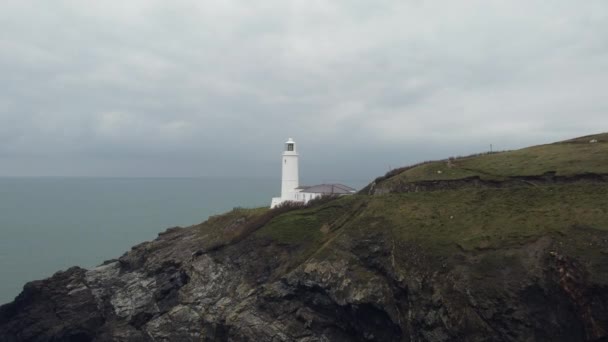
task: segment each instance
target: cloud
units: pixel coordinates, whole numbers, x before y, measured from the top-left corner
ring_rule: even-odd
[[[508,149],[596,132],[608,126],[607,103],[603,89],[608,75],[608,5],[602,1],[486,1],[448,2],[406,1],[266,1],[254,4],[239,0],[217,1],[109,1],[90,3],[64,1],[4,1],[0,7],[0,50],[0,162],[12,165],[0,174],[35,174],[31,169],[49,170],[49,160],[63,160],[71,174],[99,174],[86,165],[100,165],[104,175],[165,175],[277,175],[275,162],[286,137],[296,137],[306,158],[303,171],[316,177],[372,177],[385,171],[386,163],[395,166],[443,155],[474,152],[492,143]],[[374,161],[361,165],[361,154]],[[68,172],[54,163],[57,175]]]

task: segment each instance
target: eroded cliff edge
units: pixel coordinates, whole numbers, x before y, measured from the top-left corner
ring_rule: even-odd
[[[576,149],[576,154],[544,149],[520,152],[528,159],[510,164],[547,166],[527,173],[513,169],[511,174],[497,174],[491,167],[501,162],[496,155],[476,156],[482,160],[459,159],[421,165],[422,169],[405,169],[379,180],[364,193],[293,210],[237,209],[193,227],[169,229],[153,241],[140,244],[121,257],[91,270],[72,268],[45,280],[28,283],[14,302],[0,307],[0,341],[463,341],[601,341],[608,337],[608,185],[603,176],[575,179],[565,182],[516,182],[493,187],[467,181],[471,176],[491,182],[511,182],[513,177],[537,177],[549,174],[553,177],[574,177],[578,174],[607,174],[608,156],[602,135],[598,144],[588,145],[585,139],[561,143],[557,148]],[[416,182],[429,182],[452,185],[416,189]],[[571,168],[573,157],[583,171]]]

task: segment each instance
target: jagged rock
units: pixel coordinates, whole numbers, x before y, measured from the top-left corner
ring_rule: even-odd
[[[45,280],[28,283],[18,298],[0,309],[0,335],[3,341],[371,341],[524,341],[589,341],[605,337],[608,320],[608,286],[590,283],[583,266],[564,255],[553,252],[555,241],[548,237],[512,250],[509,255],[522,262],[506,265],[502,270],[489,270],[487,276],[498,277],[502,280],[475,279],[475,266],[495,252],[464,259],[456,266],[446,270],[400,267],[393,259],[391,241],[379,232],[359,239],[343,235],[334,238],[333,248],[340,248],[341,259],[314,256],[287,272],[276,273],[288,259],[275,258],[282,253],[289,256],[288,247],[250,238],[209,253],[192,256],[201,246],[192,243],[195,227],[160,235],[157,240],[140,245],[116,261],[106,263],[89,271],[75,267]],[[416,248],[405,248],[412,257],[418,255]]]

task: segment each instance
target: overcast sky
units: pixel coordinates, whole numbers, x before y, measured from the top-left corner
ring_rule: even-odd
[[[59,1],[3,0],[0,4],[0,176],[224,176],[280,177],[280,156],[285,139],[292,136],[300,145],[302,178],[329,180],[366,180],[385,173],[390,168],[423,160],[484,151],[493,143],[495,149],[510,149],[608,130],[608,2],[604,0],[498,1],[317,0],[209,1]]]

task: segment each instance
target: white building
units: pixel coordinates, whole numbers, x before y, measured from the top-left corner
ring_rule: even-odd
[[[357,190],[341,184],[323,184],[312,186],[299,186],[299,156],[297,152],[296,144],[290,137],[285,144],[285,149],[282,156],[282,174],[281,197],[272,198],[271,205],[271,209],[284,202],[290,201],[306,203],[311,200],[326,195],[347,195],[355,193]]]

